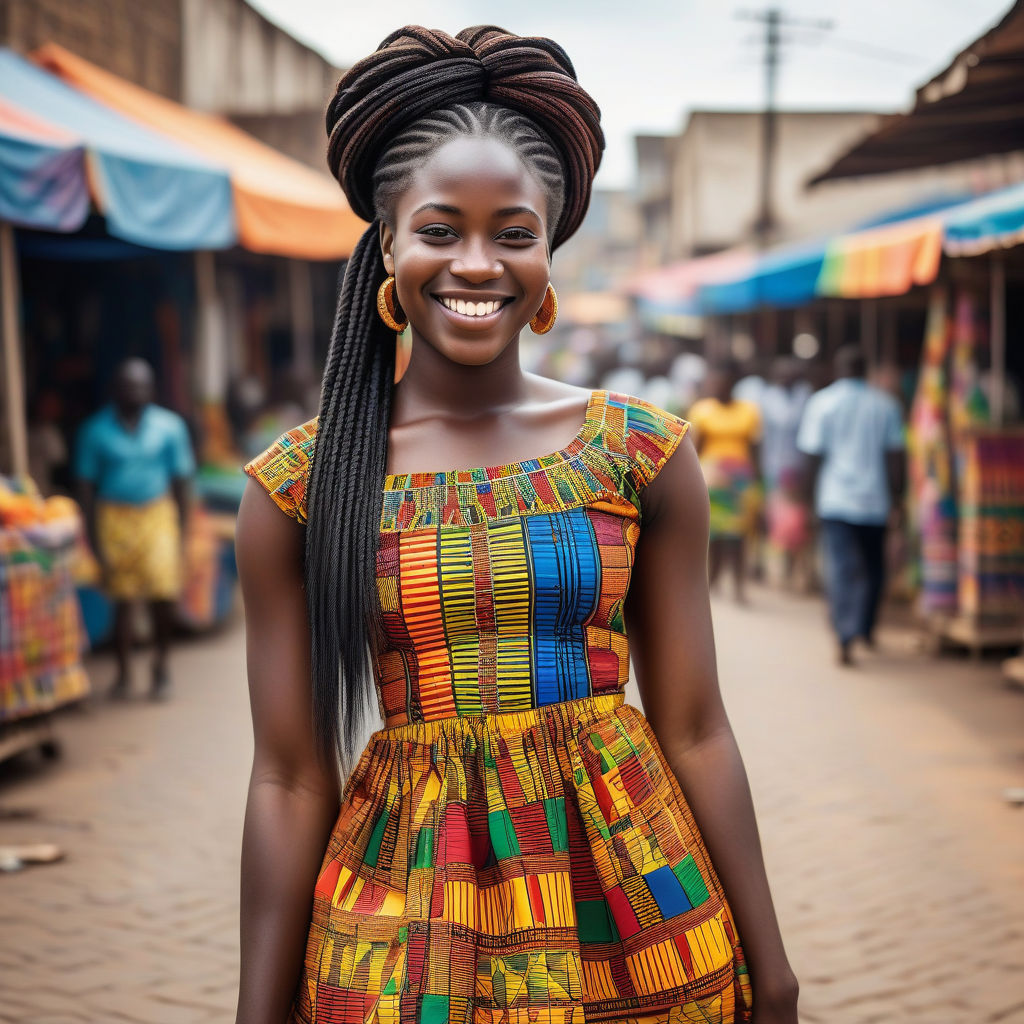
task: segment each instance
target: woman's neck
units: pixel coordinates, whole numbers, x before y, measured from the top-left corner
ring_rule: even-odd
[[[396,390],[392,418],[393,423],[417,418],[426,413],[446,413],[469,419],[521,404],[530,397],[529,379],[520,367],[518,342],[516,338],[492,363],[476,366],[453,362],[426,342],[414,340],[412,357],[409,366]]]

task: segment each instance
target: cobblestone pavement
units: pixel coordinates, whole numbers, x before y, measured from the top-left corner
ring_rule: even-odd
[[[721,673],[731,716],[751,776],[771,878],[790,953],[801,980],[803,1024],[976,1024],[1024,1021],[1024,812],[1003,804],[1003,787],[1024,785],[1024,695],[1002,687],[995,664],[931,658],[917,651],[908,633],[883,630],[881,650],[848,671],[833,666],[819,604],[756,590],[751,607],[715,604]],[[175,700],[155,706],[141,697],[120,706],[98,701],[62,720],[63,758],[52,765],[30,754],[0,769],[0,842],[55,841],[66,849],[65,861],[0,877],[0,1020],[22,1024],[203,1024],[233,1020],[237,965],[237,866],[242,814],[251,750],[239,627],[179,650]],[[93,674],[102,686],[110,671],[100,663]]]

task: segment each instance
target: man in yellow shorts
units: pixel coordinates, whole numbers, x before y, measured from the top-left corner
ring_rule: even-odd
[[[106,590],[115,604],[115,643],[119,673],[110,695],[125,698],[131,691],[132,604],[144,600],[151,607],[155,647],[150,693],[156,699],[167,695],[169,684],[168,656],[174,621],[174,605],[182,588],[183,566],[182,539],[187,508],[188,482],[196,467],[187,428],[181,416],[153,403],[154,377],[151,365],[140,359],[128,359],[117,368],[112,403],[89,418],[81,427],[76,448],[75,469],[90,539],[102,565]]]

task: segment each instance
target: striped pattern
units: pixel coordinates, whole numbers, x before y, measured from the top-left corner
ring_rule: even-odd
[[[629,663],[623,609],[642,521],[641,493],[678,445],[687,424],[636,399],[595,391],[578,435],[560,452],[527,462],[475,470],[387,477],[376,566],[384,637],[374,655],[384,730],[373,737],[349,780],[318,879],[302,981],[291,1022],[533,1022],[733,1022],[749,1020],[750,993],[743,956],[724,895],[682,794],[642,716],[621,703]],[[315,421],[290,434],[247,468],[290,515],[305,521],[305,481],[315,442]]]

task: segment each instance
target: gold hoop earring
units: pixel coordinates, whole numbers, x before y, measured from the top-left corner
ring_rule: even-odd
[[[392,275],[387,277],[380,287],[377,294],[377,310],[380,317],[387,327],[400,334],[408,325],[408,320],[400,322],[397,318],[394,293],[395,287],[395,277]]]
[[[529,322],[531,330],[538,335],[542,335],[548,333],[554,325],[557,318],[558,308],[557,296],[553,286],[549,283],[544,299],[539,310]]]

